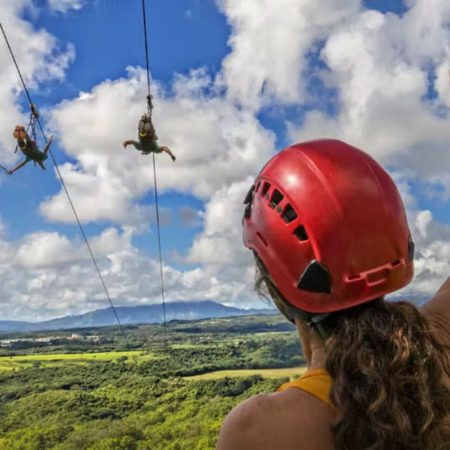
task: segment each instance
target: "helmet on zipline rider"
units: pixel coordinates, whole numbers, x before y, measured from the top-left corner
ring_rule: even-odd
[[[329,313],[352,307],[380,297],[404,287],[412,280],[414,246],[412,242],[403,204],[395,183],[379,164],[363,151],[337,140],[318,140],[291,146],[278,153],[265,165],[246,197],[243,224],[243,238],[245,246],[253,250],[263,263],[275,285],[291,306],[310,313]]]
[[[13,137],[16,139],[20,139],[22,140],[27,138],[27,133],[25,127],[17,124],[13,132]]]
[[[16,125],[15,128],[14,132],[15,131],[25,131],[25,127],[21,125]]]

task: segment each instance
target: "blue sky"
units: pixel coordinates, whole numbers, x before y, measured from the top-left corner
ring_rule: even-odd
[[[174,164],[164,155],[158,156],[163,249],[169,288],[169,300],[212,299],[249,308],[259,304],[251,289],[251,261],[240,246],[239,221],[241,194],[272,153],[295,141],[321,137],[338,137],[370,151],[399,180],[417,242],[423,245],[415,291],[428,293],[443,276],[448,266],[446,238],[450,222],[450,190],[448,146],[450,135],[447,117],[450,98],[446,78],[449,11],[443,4],[427,16],[425,0],[410,3],[376,0],[340,2],[283,0],[277,7],[267,1],[242,4],[237,0],[155,0],[147,3],[150,61],[155,97],[155,119],[161,143],[167,143],[178,157]],[[10,0],[0,7],[0,16],[49,133],[55,133],[54,152],[89,235],[97,249],[104,273],[118,304],[158,302],[158,289],[152,273],[157,251],[154,218],[151,160],[132,150],[122,151],[121,141],[134,136],[139,115],[145,111],[145,88],[143,32],[140,1],[100,0]],[[39,319],[104,306],[101,290],[84,280],[94,275],[86,260],[79,233],[49,160],[46,173],[30,164],[12,176],[0,176],[1,241],[12,261],[0,270],[6,288],[0,292],[0,310],[9,318]],[[27,109],[24,94],[14,95],[18,82],[10,60],[4,56],[0,76],[8,94],[0,103],[1,119],[0,159],[5,166],[14,164],[12,129]],[[70,267],[74,277],[60,277]],[[86,282],[86,292],[73,288]]]

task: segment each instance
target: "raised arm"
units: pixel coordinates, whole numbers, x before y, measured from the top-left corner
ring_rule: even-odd
[[[430,318],[432,322],[450,337],[450,276],[440,288],[436,294],[423,306],[422,310],[426,316]]]

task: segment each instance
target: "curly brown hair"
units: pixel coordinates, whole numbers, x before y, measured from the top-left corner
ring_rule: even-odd
[[[450,448],[450,433],[447,421],[450,415],[450,390],[444,383],[445,376],[450,376],[447,350],[435,337],[427,320],[414,305],[406,302],[391,303],[380,299],[340,313],[333,330],[325,344],[327,356],[326,368],[333,381],[330,397],[339,412],[340,419],[333,428],[336,449],[399,450],[435,450],[439,448]]]
[[[427,450],[450,449],[450,389],[446,382],[450,377],[449,349],[439,341],[426,317],[413,305],[407,302],[386,302],[381,298],[360,306],[332,314],[324,325],[326,332],[325,348],[327,357],[326,368],[333,380],[330,397],[338,413],[338,419],[332,428],[335,450]],[[282,313],[290,320],[294,318],[306,321],[309,314],[292,307],[282,296],[261,261],[257,259],[257,272],[256,287],[258,292],[266,297],[268,293]]]

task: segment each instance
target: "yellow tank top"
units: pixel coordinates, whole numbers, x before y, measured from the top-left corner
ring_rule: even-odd
[[[299,378],[291,382],[289,382],[284,384],[276,391],[281,392],[288,388],[297,388],[307,392],[321,400],[329,406],[333,408],[332,404],[329,397],[329,394],[332,382],[331,378],[325,369],[314,369],[306,372]]]

